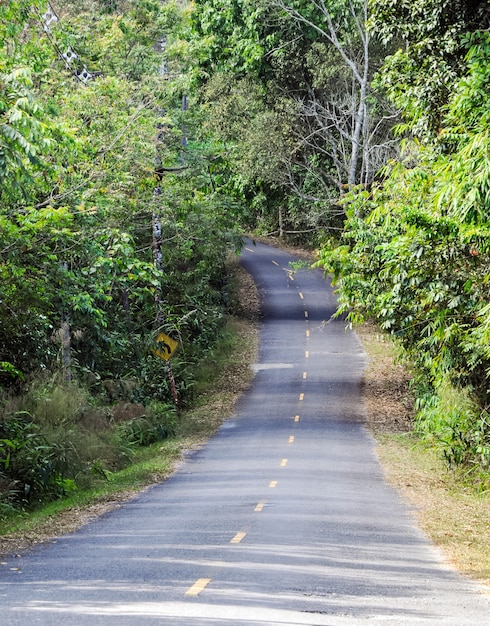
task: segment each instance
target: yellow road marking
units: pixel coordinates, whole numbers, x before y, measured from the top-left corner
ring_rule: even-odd
[[[270,488],[275,488],[277,486],[278,482],[277,480],[275,481],[271,481],[269,485]]]
[[[297,414],[294,418],[294,422],[299,422],[300,420],[300,416],[298,415]]]
[[[279,266],[279,262],[278,264],[277,262],[273,260],[272,263],[277,266]]]
[[[302,293],[303,292],[299,292],[299,295],[300,299],[304,299],[304,297]]]
[[[285,467],[287,465],[288,459],[282,459],[280,466],[281,467]]]
[[[305,358],[309,358],[309,351],[305,351]]]
[[[296,438],[292,435],[293,436],[290,436],[288,441],[289,443],[293,443],[295,439]]]
[[[304,314],[305,318],[308,318],[308,311],[305,311]]]
[[[300,393],[299,397],[299,401],[303,401],[304,399],[304,393]]]
[[[246,537],[247,533],[245,532],[239,532],[231,539],[230,543],[233,544],[238,544]]]
[[[204,578],[200,578],[202,579],[198,579],[186,592],[185,595],[194,596],[196,596],[200,594],[211,581],[211,579]]]
[[[306,330],[306,337],[310,337],[310,330]]]
[[[307,372],[303,372],[303,379],[306,379],[307,377]]]
[[[254,510],[256,512],[261,512],[263,509],[265,505],[265,503],[261,502],[259,502],[256,506]]]

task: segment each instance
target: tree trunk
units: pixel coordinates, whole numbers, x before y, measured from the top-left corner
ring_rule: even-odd
[[[71,336],[69,323],[65,320],[63,320],[60,331],[61,347],[62,364],[63,382],[69,382],[72,380],[71,357]]]
[[[361,139],[366,121],[366,100],[368,84],[369,68],[369,35],[365,32],[364,51],[364,65],[362,79],[358,86],[359,90],[359,98],[357,110],[355,116],[354,131],[352,137],[352,143],[351,160],[348,181],[349,188],[353,186],[357,183],[357,175],[361,143]]]

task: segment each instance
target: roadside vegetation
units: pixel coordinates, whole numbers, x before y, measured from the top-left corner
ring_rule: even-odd
[[[489,358],[488,239],[490,194],[488,86],[490,4],[424,0],[401,6],[390,1],[318,2],[276,0],[229,2],[197,0],[191,19],[193,44],[201,46],[202,59],[193,78],[200,84],[200,101],[209,108],[206,127],[227,146],[225,153],[229,169],[241,178],[241,188],[252,212],[247,215],[253,228],[319,249],[318,264],[335,277],[340,310],[353,325],[368,320],[393,337],[411,363],[415,407],[414,430],[434,445],[450,467],[463,467],[482,485],[490,469]]]
[[[489,132],[490,5],[488,1],[420,0],[406,4],[383,0],[197,0],[187,3],[153,0],[14,0],[0,4],[0,518],[30,513],[46,503],[71,502],[87,489],[102,489],[147,463],[159,446],[172,451],[177,439],[216,427],[206,405],[215,370],[205,365],[230,338],[229,319],[237,314],[230,260],[241,249],[243,232],[276,236],[283,242],[317,251],[316,263],[334,276],[340,311],[354,325],[369,322],[392,339],[410,373],[410,392],[401,391],[411,420],[398,419],[417,439],[484,500],[490,486],[490,301],[488,297],[490,201]],[[168,357],[167,341],[179,347]]]
[[[210,172],[213,155],[206,143],[195,137],[196,115],[186,112],[186,55],[175,52],[184,13],[176,5],[150,1],[107,2],[73,1],[54,6],[42,0],[21,0],[0,4],[0,518],[71,495],[133,463],[137,449],[174,436],[182,413],[196,397],[202,364],[227,336],[226,321],[233,312],[230,261],[242,243],[236,223],[236,202],[224,194],[218,182],[219,167]],[[167,337],[178,347],[171,361],[163,359]]]

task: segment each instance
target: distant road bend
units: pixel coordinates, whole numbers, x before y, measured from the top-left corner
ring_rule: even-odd
[[[1,626],[51,625],[76,626],[126,626],[294,625],[425,624],[466,625],[490,624],[490,602],[480,586],[457,575],[443,561],[416,526],[411,513],[384,480],[373,450],[373,442],[363,426],[363,409],[359,391],[364,367],[364,354],[355,333],[346,332],[342,320],[331,320],[336,301],[321,272],[304,269],[291,273],[289,264],[295,257],[271,247],[248,242],[242,256],[243,266],[253,275],[262,297],[261,343],[254,381],[233,415],[207,445],[190,456],[169,480],[142,493],[139,497],[72,534],[0,566]]]

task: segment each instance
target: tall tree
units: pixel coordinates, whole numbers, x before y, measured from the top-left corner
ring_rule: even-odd
[[[487,0],[419,0],[408,3],[397,3],[390,0],[370,0],[370,28],[383,42],[395,45],[395,52],[387,58],[379,78],[379,87],[384,89],[390,99],[403,113],[406,129],[424,141],[435,136],[439,130],[444,109],[450,98],[456,82],[465,70],[466,47],[462,36],[466,33],[488,28],[490,6]]]
[[[273,0],[273,4],[285,11],[294,19],[313,29],[334,53],[329,55],[326,49],[327,56],[338,58],[348,71],[352,87],[348,90],[345,83],[338,102],[325,102],[319,101],[313,85],[303,113],[305,117],[312,118],[317,129],[308,135],[312,136],[322,133],[332,136],[330,129],[337,130],[337,140],[325,142],[327,153],[343,180],[350,186],[355,184],[359,177],[359,160],[362,155],[361,146],[362,137],[366,136],[367,114],[367,96],[371,71],[370,64],[370,36],[366,29],[367,13],[367,1],[328,5],[323,1],[297,4]],[[343,143],[347,143],[350,150],[348,156],[342,148]]]
[[[61,350],[66,357],[68,342],[72,351],[71,371],[93,382],[106,378],[141,377],[140,394],[165,398],[168,391],[161,381],[162,364],[150,353],[156,331],[155,290],[163,291],[167,329],[185,343],[185,355],[177,373],[184,375],[189,362],[197,360],[216,338],[227,305],[223,262],[232,244],[232,219],[226,220],[225,199],[209,193],[209,164],[193,134],[195,111],[181,111],[182,63],[171,50],[183,50],[177,33],[184,18],[178,6],[152,1],[93,2],[81,0],[65,3],[57,16],[40,0],[0,3],[0,73],[0,177],[2,181],[0,215],[0,359],[8,371],[2,381],[8,382],[13,371],[35,372],[56,367]],[[154,267],[152,251],[152,211],[156,184],[162,188],[163,269]],[[171,71],[163,74],[162,35],[170,40],[166,57]],[[182,127],[188,125],[189,141],[183,146]],[[60,343],[60,328],[66,341]]]
[[[387,60],[386,69],[381,69],[380,82],[389,85],[405,119],[400,129],[408,137],[403,141],[400,160],[390,163],[371,190],[352,192],[346,200],[348,217],[342,246],[326,243],[321,256],[327,270],[334,272],[338,280],[341,307],[353,322],[371,317],[399,341],[418,368],[420,385],[418,427],[437,441],[449,462],[467,462],[474,468],[487,467],[490,456],[490,435],[488,415],[490,357],[488,349],[489,309],[487,287],[489,276],[488,234],[490,213],[490,169],[488,165],[489,135],[489,109],[486,93],[489,77],[490,44],[487,20],[484,31],[473,30],[475,14],[459,23],[450,58],[447,38],[441,36],[440,49],[434,39],[429,65],[443,59],[437,91],[425,92],[420,82],[404,94],[395,84],[393,58]],[[407,51],[400,51],[394,56],[405,57],[406,64],[399,68],[398,79],[403,89],[415,67],[408,55],[417,49],[416,33],[421,37],[420,48],[427,46],[429,17],[422,25],[399,23],[399,30],[414,37]],[[436,16],[436,27],[454,16],[447,2]],[[405,9],[411,14],[422,2]],[[423,72],[427,81],[428,66],[423,63]],[[446,93],[438,87],[448,86],[452,88]],[[394,32],[394,22],[388,26]]]
[[[261,12],[262,22],[251,29],[249,19],[253,14],[251,4],[245,1],[233,3],[235,13],[239,10],[241,18],[234,30],[225,14],[219,17],[221,26],[213,35],[207,22],[200,18],[212,5],[208,0],[200,0],[195,18],[199,35],[219,43],[212,50],[212,65],[206,65],[208,74],[212,66],[214,73],[206,93],[208,102],[221,111],[220,118],[211,111],[210,121],[228,146],[235,145],[236,165],[242,179],[245,173],[256,198],[262,195],[269,206],[278,208],[279,222],[295,229],[339,228],[343,212],[337,201],[349,186],[359,183],[370,184],[380,165],[396,152],[396,143],[389,134],[397,112],[370,88],[370,81],[381,60],[379,43],[371,39],[366,27],[367,7],[365,1],[331,3],[266,0],[253,6]],[[240,28],[243,38],[262,50],[261,62],[249,72],[241,65],[238,71],[234,62],[234,50],[230,43],[236,35],[236,28]],[[241,92],[240,81],[254,81],[258,88],[249,90],[249,103],[239,133],[234,108],[237,101],[234,94]],[[223,90],[220,85],[236,85]],[[250,103],[254,93],[255,104]]]

